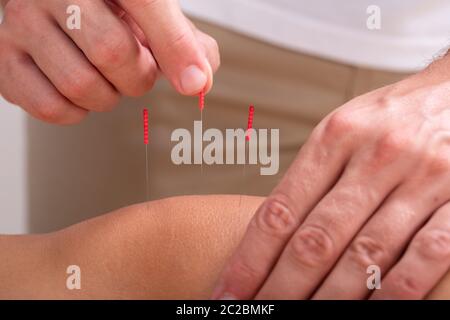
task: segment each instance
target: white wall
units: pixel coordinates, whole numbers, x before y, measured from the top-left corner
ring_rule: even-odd
[[[11,234],[24,233],[28,231],[27,224],[27,198],[26,177],[27,173],[26,162],[26,121],[24,112],[19,108],[8,103],[4,99],[0,97],[0,234]]]
[[[25,119],[23,112],[18,108],[9,104],[0,95],[0,234],[11,233],[17,234],[27,232],[27,214],[26,177]],[[2,9],[0,5],[0,23],[2,19]]]

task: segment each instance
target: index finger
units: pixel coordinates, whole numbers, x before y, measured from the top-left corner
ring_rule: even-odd
[[[254,297],[270,273],[290,238],[312,209],[334,184],[342,171],[345,164],[350,155],[351,148],[345,146],[352,141],[347,140],[330,142],[326,137],[330,126],[321,126],[315,132],[302,148],[295,160],[280,183],[257,211],[249,225],[243,239],[232,257],[225,267],[211,298],[216,299],[250,299]]]
[[[176,0],[116,0],[129,15],[133,18],[143,31],[147,39],[153,54],[158,63],[160,68],[178,92],[188,95],[194,95],[204,90],[208,91],[212,84],[212,70],[199,43],[181,10]]]

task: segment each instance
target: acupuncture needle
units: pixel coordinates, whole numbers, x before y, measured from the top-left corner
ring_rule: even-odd
[[[203,111],[205,104],[205,92],[204,90],[199,93],[199,97],[198,104],[200,111],[201,130],[201,134],[203,138]],[[202,153],[201,158],[201,176],[203,179],[203,141],[201,151]]]
[[[244,157],[244,163],[242,173],[242,178],[241,193],[239,199],[238,209],[238,213],[240,213],[242,197],[242,195],[246,185],[246,171],[247,153],[248,155],[248,160],[250,158],[249,143],[251,135],[251,131],[253,127],[254,110],[255,110],[253,105],[249,105],[248,115],[247,130],[245,134]]]
[[[148,148],[149,141],[148,126],[149,121],[148,116],[148,109],[144,107],[143,112],[143,121],[144,137],[145,153],[146,183],[146,196],[147,210],[148,212],[149,192],[149,166],[148,159],[149,161]]]

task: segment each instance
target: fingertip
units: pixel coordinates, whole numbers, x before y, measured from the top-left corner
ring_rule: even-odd
[[[207,74],[196,65],[190,65],[184,69],[181,73],[180,80],[180,85],[181,93],[185,95],[193,95],[197,94],[203,90],[207,84],[208,80]]]
[[[179,92],[184,95],[191,96],[197,95],[202,92],[207,93],[212,89],[213,83],[213,73],[212,68],[208,60],[206,58],[201,67],[195,65],[191,65],[184,69],[181,73],[178,89]]]

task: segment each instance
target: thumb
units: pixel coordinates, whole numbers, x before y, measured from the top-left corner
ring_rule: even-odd
[[[204,90],[208,90],[212,82],[212,69],[205,55],[204,49],[195,36],[193,31],[182,12],[177,1],[173,0],[115,0],[133,19],[137,23],[144,33],[153,54],[162,72],[170,81],[175,89],[182,94],[187,95],[194,95]]]

